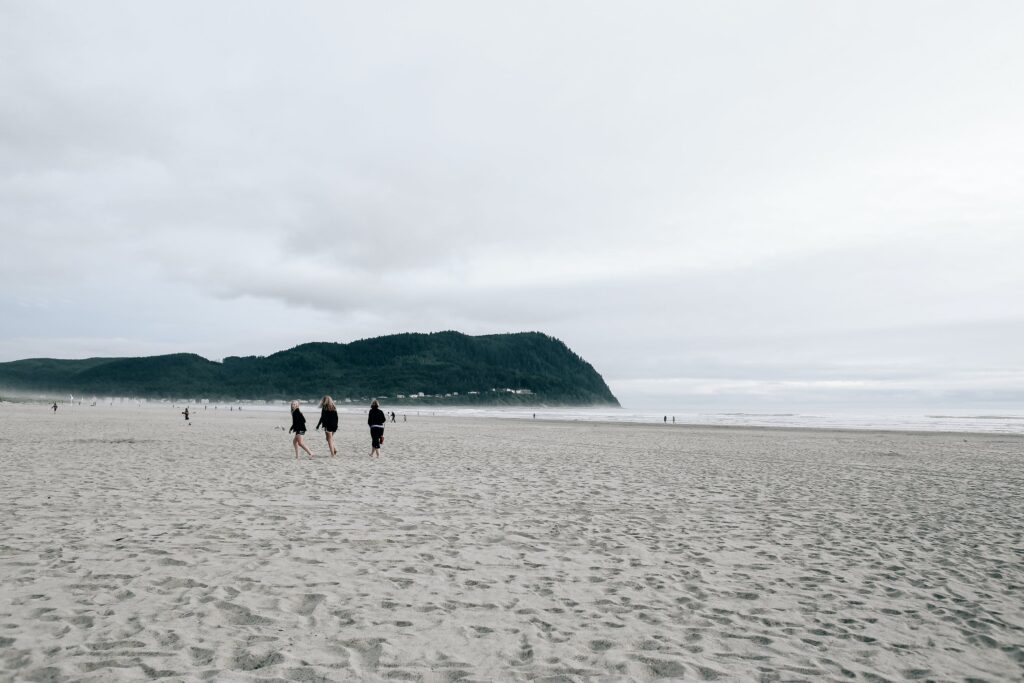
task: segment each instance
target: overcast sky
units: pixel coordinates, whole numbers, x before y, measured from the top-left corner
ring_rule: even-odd
[[[1024,2],[390,2],[386,3],[0,2],[0,360],[196,352],[210,358],[269,353],[309,341],[347,341],[399,332],[455,329],[471,334],[537,330],[556,336],[597,367],[626,407],[678,406],[924,405],[1021,407],[1024,395]]]

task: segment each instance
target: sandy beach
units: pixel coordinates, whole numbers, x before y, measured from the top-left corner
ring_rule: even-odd
[[[415,416],[388,426],[382,459],[370,462],[368,428],[359,416],[343,415],[334,460],[317,431],[306,435],[317,459],[294,460],[286,412],[198,410],[189,426],[175,408],[104,406],[61,407],[0,404],[0,681],[215,680],[219,681],[458,680],[1022,680],[1024,668],[1024,438],[1017,436],[624,425]],[[310,427],[319,412],[306,407]]]

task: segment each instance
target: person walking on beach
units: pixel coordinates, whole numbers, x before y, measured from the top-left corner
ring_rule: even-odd
[[[293,400],[290,405],[292,417],[292,424],[288,432],[294,432],[293,446],[295,450],[295,458],[299,459],[299,448],[301,447],[312,459],[314,456],[305,444],[302,437],[306,431],[306,424],[305,419],[299,407],[299,402]]]
[[[53,412],[56,413],[58,409],[58,404],[55,402],[54,401],[52,408]]]
[[[190,416],[189,410],[190,409],[186,406],[185,410],[181,413],[184,417],[185,420],[188,421]]]
[[[338,428],[338,415],[335,404],[330,396],[324,396],[320,403],[321,411],[321,416],[316,426],[317,431],[323,426],[326,436],[326,440],[332,457],[336,457],[337,451],[334,442],[334,435]]]
[[[374,399],[371,404],[368,416],[368,423],[371,435],[371,449],[370,458],[377,457],[379,460],[380,454],[379,450],[383,441],[384,431],[384,425],[386,421],[386,416],[382,410],[380,410],[378,401]]]

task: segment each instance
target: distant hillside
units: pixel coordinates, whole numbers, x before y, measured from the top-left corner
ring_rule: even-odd
[[[0,389],[59,395],[66,393],[163,398],[258,399],[312,398],[328,394],[338,399],[388,396],[389,402],[504,403],[539,403],[569,405],[619,404],[597,371],[558,339],[537,332],[478,336],[468,336],[455,331],[426,334],[399,334],[348,343],[308,343],[267,356],[228,357],[220,364],[190,353],[136,358],[94,358],[82,360],[33,359],[0,363]]]

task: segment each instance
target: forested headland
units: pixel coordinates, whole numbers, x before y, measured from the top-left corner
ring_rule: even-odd
[[[228,357],[219,362],[188,353],[143,357],[68,360],[39,358],[0,363],[0,390],[59,396],[67,394],[156,398],[261,399],[312,398],[330,394],[338,400],[386,397],[393,403],[599,405],[619,405],[598,371],[559,340],[539,332],[471,336],[452,331],[426,334],[406,333],[344,343],[312,342],[266,356]]]

